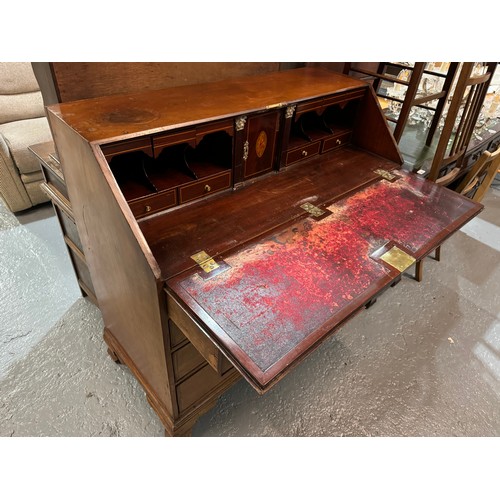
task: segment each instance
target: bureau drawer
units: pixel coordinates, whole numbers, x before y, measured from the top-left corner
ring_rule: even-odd
[[[320,143],[319,141],[307,145],[303,147],[292,150],[287,153],[286,160],[286,165],[314,156],[318,154],[320,149]]]
[[[175,380],[178,381],[193,370],[207,363],[206,361],[191,343],[187,343],[172,354],[173,366],[174,370]]]
[[[193,405],[199,402],[208,396],[206,395],[219,384],[229,377],[234,374],[234,368],[228,371],[222,376],[218,375],[207,363],[205,366],[181,383],[176,388],[179,412],[183,412],[187,410]]]
[[[177,197],[175,189],[173,189],[162,193],[149,196],[136,201],[130,202],[129,205],[135,217],[138,218],[169,208],[177,204]]]
[[[226,172],[205,178],[196,182],[188,184],[179,188],[179,199],[180,203],[184,203],[228,188],[231,186],[231,171],[226,171]]]
[[[61,180],[59,176],[58,176],[48,168],[42,165],[42,171],[46,182],[54,187],[58,191],[65,196],[68,200],[69,198],[67,190],[65,183]]]
[[[176,324],[169,319],[168,322],[169,326],[170,340],[170,346],[172,349],[183,343],[187,342],[187,339]]]
[[[220,375],[224,373],[227,369],[227,359],[210,339],[206,331],[200,328],[198,324],[186,311],[179,303],[176,298],[167,291],[167,308],[169,316],[169,323],[174,325],[180,329],[182,333],[190,342],[207,362],[212,370]]]
[[[75,222],[62,210],[55,204],[55,210],[58,215],[59,221],[63,230],[63,234],[68,236],[78,249],[83,253],[83,246],[81,241],[79,235]]]
[[[77,276],[77,280],[83,284],[92,294],[95,298],[95,292],[94,288],[88,267],[84,256],[78,249],[75,244],[70,241],[66,236],[65,241]]]
[[[340,147],[350,143],[351,133],[350,131],[324,140],[323,143],[321,152],[323,153]]]

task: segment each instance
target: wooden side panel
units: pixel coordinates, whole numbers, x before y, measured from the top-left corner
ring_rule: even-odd
[[[260,74],[272,71],[279,71],[279,62],[134,62],[52,62],[51,66],[57,91],[59,102],[63,102],[100,96],[149,90],[215,81],[229,78]]]
[[[131,368],[141,383],[158,399],[162,401],[171,415],[173,411],[167,374],[159,298],[160,289],[158,269],[146,243],[141,238],[141,234],[110,172],[99,148],[94,149],[77,134],[49,111],[49,120],[58,149],[79,233],[106,328],[110,330],[129,356],[133,364]],[[112,234],[107,233],[112,227]]]
[[[46,106],[58,103],[59,101],[50,63],[46,62],[32,62],[31,64],[35,77],[37,80],[43,99],[45,107]]]
[[[361,102],[356,126],[353,135],[353,142],[358,146],[368,151],[381,156],[402,165],[403,161],[396,142],[389,128],[372,87],[369,88],[364,98]]]

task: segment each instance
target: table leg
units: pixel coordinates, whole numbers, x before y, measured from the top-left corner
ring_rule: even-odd
[[[415,277],[416,281],[421,282],[423,277],[423,260],[419,260],[416,262],[415,273]]]

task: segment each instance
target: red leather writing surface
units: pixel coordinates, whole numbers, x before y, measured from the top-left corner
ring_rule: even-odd
[[[390,266],[371,257],[377,249],[392,242],[418,260],[481,210],[481,206],[453,192],[410,174],[397,172],[402,177],[393,183],[381,180],[349,197],[327,207],[332,213],[321,220],[305,218],[232,254],[222,256],[230,269],[210,279],[203,279],[196,271],[170,280],[169,286],[205,325],[209,334],[253,385],[262,390],[268,387],[297,359],[399,276],[400,272]]]

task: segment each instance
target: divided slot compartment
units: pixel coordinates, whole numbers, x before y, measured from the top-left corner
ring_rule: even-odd
[[[102,149],[112,172],[124,196],[136,218],[152,214],[192,200],[232,187],[233,140],[232,131],[226,123],[202,127],[198,130],[194,128],[175,133],[165,134],[105,145]]]
[[[322,143],[318,150],[323,153],[342,146],[350,142],[352,132],[358,112],[358,108],[365,91],[352,93],[348,95],[326,98],[298,105],[291,123],[287,151],[292,152],[298,151],[301,155],[302,149],[307,152],[308,145],[318,142]],[[294,161],[298,160],[297,155],[293,154]],[[285,163],[290,164],[289,159]]]

